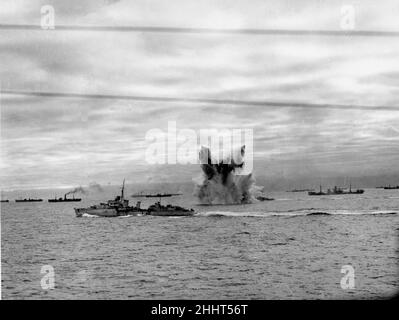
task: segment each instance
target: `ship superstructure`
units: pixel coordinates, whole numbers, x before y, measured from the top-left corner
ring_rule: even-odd
[[[108,200],[107,203],[102,203],[85,208],[74,208],[77,217],[82,217],[83,214],[92,215],[103,217],[113,217],[131,215],[145,214],[145,210],[140,209],[140,201],[134,206],[129,206],[129,200],[124,198],[125,180],[123,180],[121,191],[121,195],[116,196],[114,200]]]

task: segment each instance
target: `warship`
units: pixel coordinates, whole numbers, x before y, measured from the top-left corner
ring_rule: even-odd
[[[48,202],[52,202],[50,203],[57,202],[80,202],[81,200],[81,198],[75,198],[73,194],[73,198],[67,198],[66,195],[67,195],[66,193],[62,199],[61,197],[57,199],[56,197],[53,199],[48,199]]]
[[[187,209],[179,206],[173,205],[167,204],[169,205],[162,205],[160,200],[164,197],[169,197],[181,195],[182,194],[164,193],[160,193],[156,194],[135,194],[131,197],[142,197],[151,198],[155,197],[159,198],[159,201],[152,205],[148,207],[147,212],[146,210],[146,215],[157,216],[193,216],[196,212],[192,209]]]
[[[16,199],[15,202],[40,202],[44,200],[42,199],[34,199],[30,198],[26,199],[26,198],[24,199]]]
[[[271,201],[276,199],[273,198],[269,198],[263,195],[260,195],[255,197],[258,201]]]
[[[154,204],[148,207],[147,211],[147,215],[156,216],[192,216],[196,213],[193,209],[188,209],[178,206],[167,204],[169,205],[162,205],[160,201],[159,201]]]
[[[353,191],[350,184],[350,186],[349,191],[346,191],[342,188],[340,188],[336,186],[331,190],[332,189],[328,189],[327,192],[324,192],[323,193],[321,185],[319,192],[312,191],[308,192],[308,195],[313,196],[330,195],[334,195],[353,194],[363,194],[365,190],[361,189],[357,189]]]
[[[85,208],[74,208],[77,217],[81,217],[85,214],[97,216],[102,217],[116,217],[121,216],[145,214],[147,211],[140,209],[140,201],[137,202],[136,206],[129,206],[129,200],[125,200],[124,196],[125,180],[123,180],[121,191],[121,195],[116,196],[114,200],[108,200],[107,203],[102,203]]]

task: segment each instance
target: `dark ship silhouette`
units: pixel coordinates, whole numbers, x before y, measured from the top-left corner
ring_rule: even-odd
[[[271,201],[276,199],[273,198],[269,198],[264,195],[260,195],[255,197],[258,201]]]
[[[57,199],[56,197],[53,199],[48,199],[48,202],[52,202],[50,203],[57,202],[77,202],[81,201],[81,198],[75,198],[73,194],[73,198],[66,198],[67,194],[66,193],[62,199],[61,197]]]
[[[291,192],[295,193],[300,192],[311,192],[315,190],[313,189],[291,189],[293,190],[289,190],[285,192]]]
[[[195,211],[192,209],[187,209],[179,206],[173,205],[167,204],[169,205],[162,205],[160,200],[164,197],[178,196],[182,194],[164,193],[159,193],[157,194],[135,194],[131,197],[142,197],[151,198],[155,197],[159,198],[159,201],[152,205],[148,207],[145,213],[146,215],[157,216],[191,216],[195,214]]]
[[[195,214],[194,210],[192,209],[187,209],[179,206],[173,205],[167,204],[169,205],[162,205],[160,201],[159,201],[154,204],[148,207],[146,214],[148,215],[157,216],[191,216]]]
[[[357,189],[354,191],[353,192],[351,186],[350,185],[349,191],[346,191],[342,188],[340,188],[336,186],[331,190],[332,189],[328,189],[327,192],[323,192],[322,190],[322,186],[320,186],[320,188],[319,192],[312,191],[308,192],[308,195],[313,196],[330,195],[334,195],[353,194],[363,194],[365,190],[361,189]]]
[[[389,190],[394,189],[399,189],[399,185],[395,186],[392,186],[391,185],[383,187],[383,189]]]
[[[34,199],[30,198],[26,199],[26,198],[24,199],[16,199],[15,202],[41,202],[44,200],[42,199]],[[8,200],[7,201],[8,203]]]

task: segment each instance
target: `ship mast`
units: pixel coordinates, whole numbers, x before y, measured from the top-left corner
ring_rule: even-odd
[[[121,201],[125,200],[124,199],[124,192],[125,180],[124,178],[122,187],[121,192]]]

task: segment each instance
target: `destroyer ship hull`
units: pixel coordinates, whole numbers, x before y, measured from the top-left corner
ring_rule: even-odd
[[[113,209],[97,209],[79,208],[75,208],[75,212],[77,217],[81,217],[84,215],[83,214],[99,216],[100,217],[114,217],[118,216],[118,214],[117,210]]]
[[[148,215],[155,216],[192,216],[196,213],[193,211],[150,211],[146,214]]]
[[[139,200],[135,206],[129,206],[129,201],[124,198],[124,191],[125,179],[122,185],[121,195],[116,197],[115,200],[108,200],[107,203],[102,203],[85,208],[74,208],[77,217],[81,217],[85,214],[93,216],[104,217],[133,216],[143,215],[162,216],[191,216],[195,214],[194,209],[188,209],[178,206],[167,205],[165,206],[161,205],[160,201],[145,209],[140,208],[141,203]],[[139,194],[139,197],[145,196],[150,197],[158,197],[173,196],[178,194],[168,194],[146,195]]]
[[[74,208],[76,216],[77,217],[81,217],[85,214],[94,216],[103,217],[114,217],[132,215],[145,215],[145,211],[131,208],[124,208],[125,210],[118,209],[114,208]]]
[[[114,209],[101,209],[79,208],[75,208],[75,212],[77,217],[81,217],[85,214],[94,216],[103,217],[114,217],[132,215],[140,215],[163,216],[192,216],[196,213],[193,211],[148,211],[144,210],[136,211],[138,210],[131,211],[129,210],[125,211],[121,211]]]

